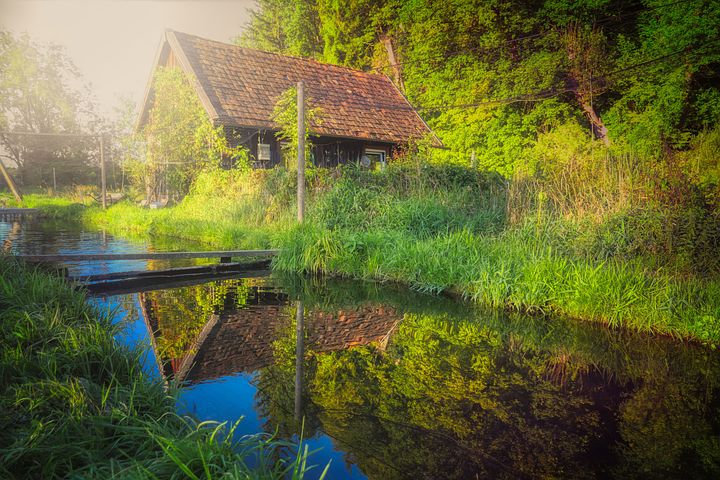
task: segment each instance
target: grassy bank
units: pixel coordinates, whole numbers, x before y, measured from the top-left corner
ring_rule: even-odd
[[[96,208],[86,209],[83,218],[89,224],[122,235],[136,234],[197,240],[223,248],[282,248],[274,268],[286,271],[316,271],[368,279],[398,281],[429,292],[452,291],[491,306],[527,311],[549,312],[716,344],[720,339],[720,263],[716,253],[720,247],[720,217],[696,194],[679,194],[675,185],[644,175],[644,166],[635,159],[611,158],[606,161],[567,166],[541,180],[506,181],[497,176],[452,166],[397,165],[380,172],[365,172],[352,168],[336,171],[313,170],[309,182],[308,221],[302,226],[294,225],[294,173],[278,170],[245,173],[218,172],[201,175],[191,192],[178,206],[160,210],[145,210],[129,203],[119,204],[104,212]]]
[[[0,337],[3,346],[0,359],[0,477],[5,478],[271,478],[302,477],[303,454],[295,456],[296,447],[262,436],[233,439],[232,430],[227,425],[199,424],[175,414],[175,401],[160,382],[152,381],[142,370],[138,352],[126,349],[113,340],[114,328],[108,318],[88,305],[83,294],[72,290],[61,280],[23,266],[8,258],[0,257]]]

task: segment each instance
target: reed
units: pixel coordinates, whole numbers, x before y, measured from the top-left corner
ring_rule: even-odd
[[[88,305],[83,294],[70,288],[62,280],[23,265],[8,257],[0,257],[0,338],[3,346],[0,357],[0,474],[3,478],[266,478],[302,478],[310,467],[307,448],[262,434],[245,437],[233,436],[234,426],[214,423],[198,423],[192,419],[175,414],[175,397],[161,383],[152,380],[141,368],[140,352],[123,347],[114,340],[117,327],[111,324],[109,317]]]

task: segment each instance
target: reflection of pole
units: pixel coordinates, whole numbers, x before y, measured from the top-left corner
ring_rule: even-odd
[[[295,408],[294,413],[296,421],[300,421],[302,406],[302,380],[303,376],[304,340],[304,333],[303,329],[304,317],[304,308],[303,301],[297,301],[296,322],[296,355],[295,390]]]
[[[11,229],[3,243],[2,251],[9,253],[11,252],[14,241],[18,238],[20,231],[20,221],[14,221]]]
[[[106,174],[104,152],[104,144],[103,137],[104,136],[100,135],[100,156],[101,178],[101,182],[102,208],[105,209],[107,205],[106,204]]]

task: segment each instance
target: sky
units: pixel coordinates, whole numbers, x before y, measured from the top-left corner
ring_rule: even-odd
[[[254,0],[187,0],[183,1],[169,0],[0,0],[0,28],[15,33],[27,32],[34,40],[62,45],[94,92],[101,114],[112,116],[122,97],[133,99],[137,105],[141,100],[152,69],[154,57],[164,30],[168,28],[220,41],[228,42],[240,33],[249,17],[247,9],[254,6]]]

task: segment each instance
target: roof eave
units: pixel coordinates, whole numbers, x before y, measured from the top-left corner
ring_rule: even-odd
[[[166,35],[164,33],[156,52],[150,74],[147,82],[143,99],[134,127],[134,131],[138,132],[141,130],[145,123],[150,110],[153,97],[153,85],[155,72],[157,69],[168,47]]]
[[[140,111],[134,127],[136,132],[140,131],[147,121],[154,95],[153,85],[155,73],[162,62],[164,57],[171,51],[175,54],[178,63],[183,71],[189,78],[193,87],[197,93],[205,110],[213,123],[220,117],[218,113],[198,79],[197,75],[175,35],[173,30],[168,29],[164,33],[159,47],[156,53],[150,76],[147,83],[145,93]]]
[[[186,54],[182,48],[173,30],[166,30],[166,36],[167,40],[172,50],[176,55],[178,62],[185,73],[189,75],[194,88],[198,94],[202,104],[209,116],[211,121],[214,122],[221,116],[211,101],[201,82],[199,81],[197,73],[193,67]]]
[[[410,142],[413,138],[408,138],[404,140],[393,139],[378,137],[363,137],[348,135],[341,135],[324,133],[312,132],[311,130],[310,135],[316,137],[322,137],[342,139],[352,140],[376,143],[383,143],[387,144],[398,145]],[[220,126],[240,129],[255,130],[266,132],[277,132],[281,129],[276,126],[260,125],[241,125],[227,120],[217,119],[213,123],[214,126]]]

